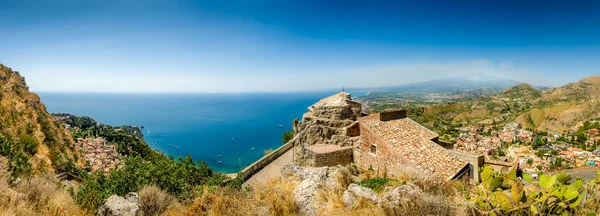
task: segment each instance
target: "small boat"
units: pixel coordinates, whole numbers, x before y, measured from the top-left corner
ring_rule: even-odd
[[[284,125],[279,125],[280,128],[284,127],[282,126]]]
[[[222,161],[218,161],[218,164],[222,164]]]
[[[255,150],[255,148],[251,148],[251,150]]]
[[[236,144],[236,147],[238,147],[238,144]]]
[[[218,155],[218,157],[222,157],[222,155]]]
[[[236,139],[232,138],[232,142],[233,141]]]

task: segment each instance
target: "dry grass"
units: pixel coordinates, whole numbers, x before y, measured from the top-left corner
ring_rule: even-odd
[[[342,188],[347,188],[352,182],[353,184],[353,167],[349,165],[339,169],[338,170],[336,174],[336,180]]]
[[[139,192],[140,202],[140,207],[141,215],[146,216],[160,215],[166,212],[170,209],[177,209],[178,205],[177,199],[163,191],[159,188],[155,186],[151,185],[152,186],[146,186],[142,188]]]
[[[77,206],[77,205],[70,195],[62,188],[58,186],[58,182],[52,176],[42,176],[40,177],[34,177],[28,181],[21,182],[17,187],[7,187],[7,185],[3,185],[0,189],[0,193],[4,195],[0,199],[0,215],[84,215],[88,214]]]
[[[360,198],[358,198],[357,204],[352,208],[345,208],[344,202],[340,199],[341,195],[333,193],[322,193],[318,198],[319,202],[323,202],[323,199],[328,199],[325,206],[319,209],[318,215],[385,215],[384,209],[372,203],[372,201]]]
[[[232,190],[215,190],[215,188],[204,187],[202,192],[196,199],[192,205],[187,211],[187,215],[295,215],[299,214],[297,206],[293,198],[293,191],[297,186],[295,182],[278,180],[273,180],[263,187],[259,187],[249,191],[243,192]]]

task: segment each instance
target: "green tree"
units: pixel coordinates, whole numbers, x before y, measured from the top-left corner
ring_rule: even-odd
[[[285,144],[289,142],[289,141],[293,139],[294,135],[295,134],[291,131],[287,131],[283,133],[282,143]]]

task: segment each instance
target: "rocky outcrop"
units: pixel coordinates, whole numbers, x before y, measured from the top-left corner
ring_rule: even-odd
[[[347,130],[357,119],[362,116],[362,104],[352,100],[350,93],[342,92],[323,99],[308,108],[308,112],[303,115],[302,120],[295,128],[297,138],[295,145],[299,149],[298,158],[304,158],[305,154],[305,150],[316,144],[326,144],[344,146],[351,146],[359,140],[347,136]]]
[[[406,184],[394,189],[390,193],[385,193],[379,201],[379,204],[384,207],[393,208],[404,205],[413,200],[413,199],[422,195],[422,190],[417,186],[411,183]]]
[[[316,198],[318,193],[320,192],[322,188],[327,188],[331,189],[342,186],[336,180],[337,172],[344,167],[339,166],[333,167],[322,167],[318,168],[312,167],[302,167],[298,165],[285,165],[281,170],[283,178],[290,177],[297,178],[300,182],[298,186],[294,191],[294,199],[300,211],[304,215],[317,215],[317,210],[324,203],[319,203]]]
[[[348,188],[344,193],[342,197],[342,199],[344,202],[345,206],[350,207],[352,207],[358,203],[359,199],[362,199],[367,200],[373,203],[373,204],[377,204],[379,201],[379,199],[376,193],[372,190],[368,188],[354,184],[350,184]]]
[[[135,193],[128,193],[125,198],[115,195],[111,196],[106,202],[103,206],[102,205],[95,216],[137,216],[139,213],[139,196]]]
[[[316,199],[316,195],[320,188],[323,186],[327,179],[328,167],[317,168],[309,167],[302,167],[298,165],[287,165],[281,168],[282,176],[287,177],[293,177],[297,178],[300,182],[297,188],[293,191],[294,195],[294,199],[300,211],[305,215],[316,215],[316,211],[319,205]]]

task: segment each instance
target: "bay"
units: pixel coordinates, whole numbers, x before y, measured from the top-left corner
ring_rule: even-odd
[[[80,116],[88,116],[104,124],[116,126],[121,125],[143,126],[144,139],[152,148],[168,155],[179,156],[192,155],[193,159],[204,161],[215,171],[225,173],[233,173],[261,158],[267,149],[275,149],[282,145],[282,136],[285,131],[291,130],[291,123],[294,118],[299,118],[306,112],[308,107],[320,99],[336,93],[334,92],[291,93],[251,93],[229,94],[187,94],[79,93],[37,92],[50,113],[68,113]]]

